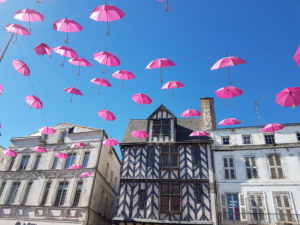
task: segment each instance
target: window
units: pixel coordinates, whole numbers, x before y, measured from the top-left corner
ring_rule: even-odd
[[[265,136],[265,140],[266,144],[275,144],[275,141],[273,133],[272,135],[268,134],[270,135],[263,135]]]
[[[56,168],[59,158],[55,157],[53,162],[52,169],[56,169]]]
[[[30,191],[30,190],[32,186],[32,182],[29,182],[26,188],[22,203],[20,204],[24,205],[27,201]]]
[[[161,211],[168,211],[179,212],[180,210],[180,202],[181,196],[180,185],[178,184],[167,184],[167,183],[161,185],[161,197]]]
[[[284,221],[294,221],[294,216],[291,214],[293,213],[291,203],[289,194],[285,193],[287,194],[276,194],[274,195],[275,205],[277,215],[278,219],[280,222]]]
[[[73,206],[78,206],[80,198],[82,186],[83,184],[83,182],[79,182],[78,181],[77,186],[74,199]]]
[[[67,132],[62,132],[61,139],[62,140],[64,140],[67,134]]]
[[[245,136],[243,136],[243,144],[251,144],[251,136],[249,135]]]
[[[231,220],[240,220],[240,214],[238,194],[227,194],[227,201],[228,215],[228,219]]]
[[[38,155],[36,159],[35,166],[34,165],[34,170],[37,170],[41,157],[41,155]]]
[[[263,195],[261,194],[250,194],[249,197],[250,205],[251,217],[252,221],[265,221],[264,209],[263,202]]]
[[[57,193],[54,205],[57,206],[62,206],[64,203],[65,199],[68,186],[68,182],[60,182]]]
[[[2,182],[0,189],[0,197],[1,197],[6,184],[6,182]]]
[[[200,184],[196,184],[196,197],[197,203],[201,203],[201,199],[202,201],[201,196],[201,185]]]
[[[193,149],[193,154],[192,163],[195,165],[199,165],[200,161],[199,152],[199,146],[194,146]]]
[[[9,171],[11,171],[14,163],[15,161],[15,157],[12,157],[10,163],[8,170]]]
[[[74,133],[74,131],[75,127],[73,127],[69,129],[69,133]]]
[[[153,166],[153,160],[154,162],[153,157],[153,147],[149,147],[148,150],[148,166]]]
[[[139,206],[140,208],[144,208],[145,202],[145,190],[140,190]]]
[[[89,158],[90,154],[90,152],[85,152],[84,157],[83,163],[82,166],[83,168],[87,168]]]
[[[246,175],[247,179],[257,179],[258,177],[257,167],[256,162],[256,158],[254,157],[245,157],[246,171]]]
[[[154,136],[165,135],[169,135],[169,120],[167,119],[165,120],[154,120],[154,130],[153,134]]]
[[[7,204],[13,204],[15,200],[17,194],[20,187],[20,182],[14,182],[11,189],[7,202]]]
[[[296,133],[297,141],[300,141],[300,132],[298,132]]]
[[[246,204],[245,199],[243,194],[228,194],[224,195],[220,195],[220,201],[222,209],[222,216],[223,220],[238,220],[247,221],[246,206]]]
[[[47,141],[48,137],[48,135],[44,134],[43,139],[43,141]]]
[[[25,170],[27,166],[30,156],[23,156],[22,159],[19,169],[20,170]]]
[[[284,179],[283,170],[281,163],[281,160],[279,155],[268,155],[268,159],[270,167],[271,179]]]
[[[105,178],[107,181],[108,177],[109,165],[108,163],[107,163],[105,174]]]
[[[161,164],[162,167],[171,167],[173,168],[178,167],[178,147],[172,146],[174,147],[170,147],[169,146],[165,147],[162,147],[162,151],[161,156],[162,159]]]
[[[222,137],[222,141],[223,145],[229,145],[230,143],[230,138],[228,137]]]
[[[41,205],[42,206],[44,206],[47,200],[48,194],[51,186],[51,182],[47,182],[46,185],[46,186],[42,200]]]
[[[230,157],[225,157],[227,158],[223,158],[224,174],[224,178],[225,180],[236,179],[235,175],[234,160],[234,159]]]
[[[65,169],[67,169],[72,165],[75,163],[76,155],[76,153],[69,153],[68,156],[67,161],[66,159]]]

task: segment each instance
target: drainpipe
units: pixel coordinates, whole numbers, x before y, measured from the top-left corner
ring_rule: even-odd
[[[103,131],[105,130],[101,131],[103,132],[102,138],[100,142],[99,154],[98,154],[97,158],[96,162],[97,160],[96,170],[93,182],[93,184],[90,197],[88,207],[88,212],[87,225],[89,224],[90,212],[90,210],[89,210],[92,197],[93,191],[95,184],[96,177],[98,169],[99,162],[100,158],[100,155],[102,151],[102,145],[103,147],[102,141],[103,143],[104,135],[107,134]]]

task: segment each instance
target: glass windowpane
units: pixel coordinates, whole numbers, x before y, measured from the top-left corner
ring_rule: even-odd
[[[180,186],[176,184],[173,184],[172,187],[172,194],[180,194]]]
[[[162,196],[161,199],[161,210],[169,210],[169,197],[167,196]]]
[[[84,158],[82,166],[83,168],[87,168],[89,158],[90,154],[90,152],[85,152]]]
[[[169,184],[163,184],[161,190],[162,194],[169,194]]]
[[[180,197],[179,197],[175,196],[177,197],[172,197],[171,203],[172,209],[172,211],[180,211]]]

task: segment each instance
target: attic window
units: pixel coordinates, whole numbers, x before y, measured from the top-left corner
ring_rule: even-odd
[[[169,135],[169,120],[163,119],[165,120],[154,120],[154,131],[153,129],[154,136],[163,135]]]

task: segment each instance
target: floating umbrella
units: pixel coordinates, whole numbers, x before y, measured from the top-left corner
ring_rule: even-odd
[[[228,99],[228,108],[229,106],[229,98],[234,97],[241,95],[242,95],[243,91],[241,89],[231,86],[226,86],[224,87],[219,89],[215,92],[219,98]]]
[[[72,94],[71,101],[70,99],[70,104],[72,102],[73,94],[79,95],[83,96],[83,95],[80,90],[79,90],[75,88],[67,87],[69,88],[64,89],[64,91]]]
[[[101,72],[104,74],[106,70],[106,66],[112,66],[110,67],[116,66],[120,66],[120,62],[121,63],[119,59],[111,53],[105,51],[103,52],[99,52],[94,54],[94,59],[100,63],[105,65],[105,69]]]
[[[73,164],[73,165],[69,167],[69,169],[78,170],[76,169],[81,169],[82,167],[82,166],[77,164]]]
[[[39,109],[43,107],[43,104],[40,99],[36,97],[33,95],[28,95],[30,96],[26,96],[26,101],[30,106],[30,108],[33,107],[37,109]]]
[[[41,153],[46,153],[47,152],[46,148],[39,146],[35,146],[37,147],[32,148],[32,152],[33,151]]]
[[[3,89],[3,87],[1,83],[0,85],[0,95],[2,95]]]
[[[50,127],[46,126],[47,127],[43,127],[39,129],[39,133],[40,132],[43,134],[48,135],[53,134],[57,131],[56,130]]]
[[[166,4],[165,9],[168,13],[168,0],[167,1],[167,6]],[[164,1],[166,0],[158,0],[159,2]]]
[[[103,125],[104,123],[105,125],[105,120],[112,121],[114,121],[116,118],[113,113],[107,110],[102,110],[98,111],[99,118],[100,117],[104,119]]]
[[[58,19],[53,25],[53,30],[56,30],[62,32],[67,32],[67,41],[66,39],[65,43],[68,44],[68,33],[76,32],[80,32],[83,28],[82,26],[73,20],[69,19]]]
[[[0,3],[2,3],[6,1],[7,0],[0,0]]]
[[[40,13],[34,10],[27,8],[29,9],[24,9],[20,10],[15,14],[14,18],[19,20],[22,21],[29,21],[30,31],[31,34],[31,26],[30,22],[38,22],[43,21],[45,17]]]
[[[121,79],[123,80],[123,84],[122,89],[124,89],[124,80],[127,80],[135,79],[135,76],[130,71],[124,70],[120,70],[118,71],[117,71],[112,75],[114,78]]]
[[[77,142],[79,143],[72,144],[71,147],[72,148],[82,147],[86,146],[86,144],[81,142]]]
[[[65,153],[61,152],[57,153],[54,155],[54,156],[58,158],[63,158],[67,159],[68,157],[69,156]]]
[[[60,65],[64,66],[65,58],[66,57],[73,58],[77,58],[78,56],[76,52],[72,49],[68,47],[64,46],[60,46],[56,47],[52,50],[55,52],[59,54],[60,55],[64,56],[64,60],[62,64]]]
[[[231,82],[229,66],[233,66],[246,63],[243,59],[236,57],[229,57],[226,53],[226,57],[222,59],[221,59],[215,63],[211,69],[212,70],[219,69],[224,67],[228,67],[228,71],[230,84],[231,84]]]
[[[91,176],[91,173],[87,172],[83,173],[79,176],[82,177],[87,177]]]
[[[202,114],[198,111],[193,109],[190,109],[185,111],[179,116],[186,117],[194,117],[199,116]],[[192,123],[191,124],[192,126]]]
[[[111,146],[110,151],[110,152],[108,153],[113,154],[112,151],[112,146],[115,146],[119,144],[119,143],[116,139],[110,138],[108,139],[107,139],[102,143],[107,146]]]
[[[108,35],[110,35],[109,22],[122,19],[125,14],[125,13],[116,7],[112,5],[108,5],[104,4],[106,5],[99,6],[94,9],[89,18],[90,18],[96,21],[106,21],[108,26],[107,36]]]
[[[68,61],[69,63],[75,65],[79,66],[79,70],[78,77],[80,74],[80,67],[82,66],[89,67],[87,66],[92,66],[89,62],[89,61],[83,58],[79,57],[77,58],[73,58]]]
[[[50,56],[49,58],[53,57],[51,55],[51,48],[45,44],[43,43],[40,44],[34,48],[34,52],[35,51],[37,55],[44,55],[46,54]]]
[[[207,132],[199,130],[193,132],[188,136],[198,136],[199,138],[199,147],[200,145],[200,136],[209,136],[209,134]]]
[[[14,150],[10,149],[4,149],[3,152],[5,155],[12,157],[16,157],[17,155],[17,154]]]
[[[20,25],[16,24],[10,24],[4,27],[6,28],[8,32],[10,32],[21,35],[26,36],[30,36],[30,32],[24,27]],[[16,34],[16,38],[14,42],[12,43],[16,43],[17,39],[17,35]]]
[[[19,60],[13,60],[13,64],[12,64],[16,70],[15,75],[18,71],[21,75],[25,76],[29,76],[30,74],[30,70],[27,65],[27,63],[26,65],[23,61]]]
[[[261,131],[261,132],[266,133],[274,133],[275,131],[282,130],[285,126],[282,125],[277,123],[273,123],[266,125]]]
[[[146,131],[142,130],[137,130],[133,132],[132,135],[133,136],[137,138],[141,138],[141,139],[149,137],[149,136]]]
[[[93,78],[95,79],[91,80],[91,82],[100,86],[98,94],[99,95],[101,90],[101,86],[110,87],[111,87],[111,84],[106,80],[102,78]]]
[[[300,87],[293,87],[291,88],[287,88],[282,91],[276,95],[276,103],[277,103],[282,106],[285,107],[293,106],[293,108],[300,104]]]
[[[140,110],[141,108],[142,103],[143,105],[146,104],[151,104],[152,100],[151,99],[148,95],[142,93],[138,93],[138,94],[133,95],[132,99],[137,103],[140,103]]]
[[[232,125],[240,124],[242,123],[238,120],[234,118],[228,118],[223,120],[218,124],[221,125],[229,125],[230,127],[230,132],[232,135],[231,126]]]
[[[145,68],[148,69],[160,68],[161,76],[161,84],[162,82],[162,68],[165,67],[169,67],[177,65],[171,61],[171,60],[158,57],[160,58],[149,63],[147,67]]]
[[[164,90],[168,89],[172,89],[173,93],[173,100],[175,100],[174,93],[174,88],[186,87],[180,82],[178,81],[169,81],[171,82],[167,82],[166,85],[165,83],[161,89],[166,89]]]
[[[299,46],[293,58],[300,68],[300,46]]]

